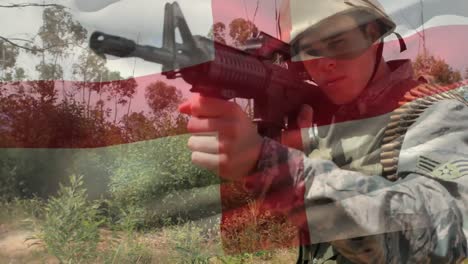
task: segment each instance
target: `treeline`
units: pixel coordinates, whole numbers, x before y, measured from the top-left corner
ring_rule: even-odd
[[[87,30],[73,18],[66,8],[58,5],[43,7],[42,16],[43,22],[34,38],[21,44],[5,38],[0,38],[0,50],[3,55],[0,80],[0,147],[55,148],[86,148],[112,145],[151,139],[183,133],[186,120],[175,112],[175,106],[182,101],[182,93],[175,88],[159,80],[145,87],[140,87],[133,77],[124,78],[119,71],[112,71],[106,67],[105,59],[93,53],[87,46]],[[139,90],[144,90],[147,107],[138,107],[147,111],[132,112],[132,101]],[[25,60],[19,61],[20,54],[28,56],[27,64],[38,62],[34,67],[35,72],[26,72],[32,65],[23,65]],[[66,76],[74,81],[65,83]],[[41,81],[28,81],[28,79],[38,79]],[[67,65],[71,60],[73,65]]]
[[[91,197],[95,198],[101,195],[109,195],[108,188],[111,177],[119,175],[135,155],[159,155],[159,162],[168,161],[170,151],[164,151],[161,146],[171,149],[185,150],[185,143],[180,140],[165,144],[164,137],[185,134],[187,119],[176,111],[177,105],[183,100],[182,94],[177,88],[164,82],[157,80],[141,88],[133,77],[124,77],[120,72],[107,69],[105,59],[96,55],[87,48],[87,30],[75,20],[65,7],[58,5],[47,5],[40,8],[42,15],[42,24],[31,39],[13,39],[0,36],[0,55],[2,59],[0,66],[0,197],[9,200],[16,198],[45,197],[56,192],[59,184],[73,174],[83,175]],[[152,146],[161,139],[155,148],[145,150],[153,153],[135,152],[132,147],[124,149],[121,144],[152,140],[148,146]],[[144,94],[144,100],[135,101],[136,94]],[[169,173],[162,170],[153,175],[147,175],[160,177],[160,173]],[[154,162],[146,160],[149,166],[155,166]],[[178,158],[188,159],[188,153]],[[10,7],[20,12],[19,7]],[[141,109],[135,112],[131,107]],[[158,154],[158,150],[166,153]]]

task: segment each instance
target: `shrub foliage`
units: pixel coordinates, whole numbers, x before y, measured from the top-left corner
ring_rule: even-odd
[[[97,204],[92,204],[87,201],[86,189],[83,188],[83,184],[82,177],[71,176],[69,186],[61,185],[57,196],[50,198],[46,206],[45,220],[42,226],[41,234],[38,237],[45,245],[49,253],[57,257],[61,262],[68,263],[87,263],[96,256],[97,245],[99,241],[99,232],[98,227],[100,223],[97,219],[98,208]]]

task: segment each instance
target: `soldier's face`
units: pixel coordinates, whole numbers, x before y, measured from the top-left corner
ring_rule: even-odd
[[[299,55],[304,64],[307,71],[312,78],[321,88],[333,103],[338,104],[345,104],[351,102],[361,94],[372,75],[375,63],[377,50],[377,46],[373,44],[373,24],[369,24],[369,26],[364,28],[359,27],[354,18],[344,15],[332,20],[324,23],[312,34],[308,34],[299,40]],[[340,28],[340,24],[349,29],[343,32],[329,32],[335,28]],[[322,34],[328,36],[317,41],[317,34],[320,36]]]

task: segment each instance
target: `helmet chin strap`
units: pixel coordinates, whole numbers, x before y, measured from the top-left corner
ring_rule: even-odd
[[[380,64],[382,60],[383,55],[384,43],[383,38],[382,37],[380,40],[380,44],[379,42],[378,47],[376,54],[376,58],[374,67],[373,72],[370,78],[365,87],[366,88],[368,88],[374,79],[378,71]]]
[[[384,41],[382,37],[380,40],[376,55],[376,59],[373,72],[368,82],[364,88],[368,88],[372,82],[374,80],[380,66],[383,57]],[[401,53],[407,50],[407,48],[406,44],[404,40],[400,34],[396,32],[394,32],[398,39],[400,47],[400,51]]]

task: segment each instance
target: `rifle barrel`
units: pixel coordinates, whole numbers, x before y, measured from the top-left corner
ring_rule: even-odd
[[[90,42],[90,48],[98,54],[102,55],[107,54],[119,57],[137,57],[152,62],[165,65],[166,64],[172,64],[175,60],[180,65],[190,65],[190,58],[183,54],[177,54],[174,52],[161,48],[145,45],[141,45],[137,44],[132,40],[117,36],[107,34],[100,32],[95,32],[91,35]]]

